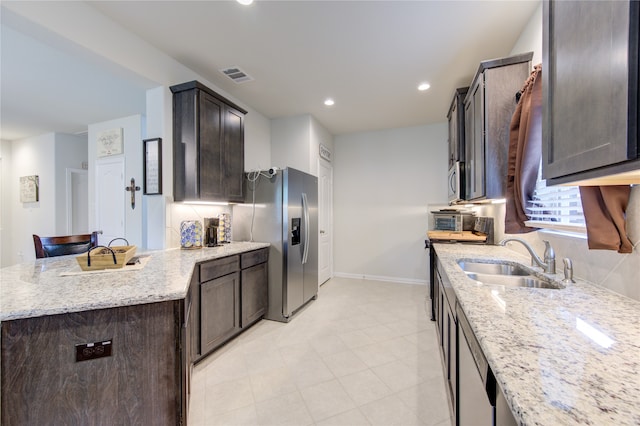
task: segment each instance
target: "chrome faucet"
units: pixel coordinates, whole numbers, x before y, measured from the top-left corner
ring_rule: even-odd
[[[510,241],[515,241],[520,243],[524,245],[529,252],[531,256],[532,264],[536,264],[542,268],[545,273],[549,273],[556,274],[555,253],[549,242],[545,240],[543,241],[545,245],[544,260],[540,259],[540,257],[535,253],[530,245],[525,241],[521,239],[517,238],[505,238],[497,244],[503,246]]]
[[[564,265],[564,278],[561,282],[566,285],[571,284],[576,282],[573,278],[573,266],[572,262],[570,258],[565,258],[563,259]]]

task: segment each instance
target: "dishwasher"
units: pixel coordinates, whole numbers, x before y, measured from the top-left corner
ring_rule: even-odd
[[[462,426],[468,426],[495,425],[496,385],[495,378],[477,340],[474,335],[467,319],[459,304],[456,304],[456,310],[458,321],[458,410],[457,425]]]

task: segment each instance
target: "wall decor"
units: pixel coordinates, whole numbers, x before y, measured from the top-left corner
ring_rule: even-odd
[[[39,202],[39,175],[33,175],[31,176],[26,176],[20,177],[20,201],[24,203],[31,202]]]
[[[115,128],[113,129],[105,130],[97,134],[97,156],[100,157],[121,154],[123,151],[123,128]]]
[[[143,160],[144,195],[153,195],[162,194],[162,138],[144,139],[143,142]]]
[[[319,156],[329,162],[331,162],[331,151],[325,146],[321,144],[319,146]]]

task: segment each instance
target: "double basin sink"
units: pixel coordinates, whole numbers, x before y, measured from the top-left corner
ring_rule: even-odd
[[[533,288],[556,289],[564,288],[562,285],[548,278],[534,275],[525,268],[515,264],[505,262],[485,263],[485,262],[461,260],[457,263],[469,278],[480,283],[490,285],[501,285],[511,287],[524,287]]]

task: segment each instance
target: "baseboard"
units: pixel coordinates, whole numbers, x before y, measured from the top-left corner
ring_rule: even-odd
[[[334,272],[333,276],[336,277],[354,279],[361,279],[378,281],[399,283],[403,284],[422,285],[428,285],[428,280],[421,280],[408,278],[404,278],[383,276],[379,276],[363,274],[354,274],[346,273]]]

